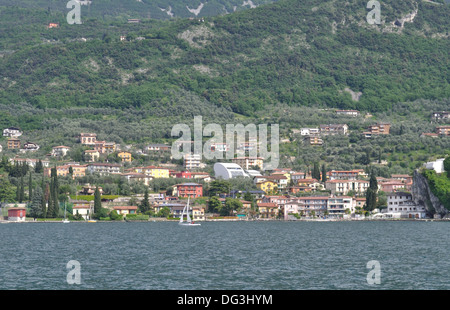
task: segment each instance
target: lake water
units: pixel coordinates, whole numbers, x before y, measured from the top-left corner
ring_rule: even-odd
[[[73,290],[90,290],[94,289],[117,290],[323,290],[347,289],[352,290],[381,289],[450,289],[449,271],[450,267],[450,222],[389,221],[339,222],[205,222],[199,227],[184,227],[172,222],[106,223],[16,223],[0,224],[0,290]],[[66,265],[73,259],[80,263],[81,284],[68,284],[67,277],[70,270]],[[367,275],[371,270],[366,264],[374,259],[380,263],[380,284],[368,284]]]

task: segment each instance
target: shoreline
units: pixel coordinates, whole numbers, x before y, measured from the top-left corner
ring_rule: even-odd
[[[440,219],[413,219],[407,218],[385,219],[367,219],[364,218],[360,219],[308,219],[288,220],[266,219],[213,219],[198,221],[196,221],[200,223],[211,222],[381,222],[386,221],[399,222],[403,222],[407,221],[414,222],[450,222],[450,218]],[[147,222],[155,223],[158,222],[170,222],[177,223],[178,221],[174,220],[160,219],[154,220],[151,219],[147,220],[137,220],[109,221],[98,221],[94,222],[84,221],[70,221],[70,223],[127,223],[140,222],[138,223]],[[45,221],[46,220],[38,221],[29,220],[23,221],[16,221],[0,220],[0,224],[15,223],[64,223],[61,221],[51,221],[53,220]]]

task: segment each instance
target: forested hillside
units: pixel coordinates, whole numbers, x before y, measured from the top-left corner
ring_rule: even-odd
[[[111,18],[120,20],[125,18],[143,18],[164,19],[212,16],[226,14],[242,10],[256,7],[260,5],[278,1],[276,0],[177,0],[86,0],[80,0],[83,15],[90,18]],[[41,9],[46,9],[56,12],[67,12],[66,5],[68,1],[60,0],[24,0],[16,1],[0,0],[0,6],[18,6],[26,8]]]
[[[6,29],[0,39],[2,51],[1,65],[0,98],[2,104],[19,104],[24,101],[38,108],[83,106],[121,108],[140,108],[164,99],[168,89],[188,91],[214,105],[232,109],[236,113],[250,115],[267,105],[282,103],[292,106],[312,106],[350,108],[372,111],[388,110],[394,103],[419,99],[449,98],[449,44],[448,35],[450,10],[448,5],[409,0],[382,2],[382,25],[369,25],[365,20],[368,10],[365,1],[350,1],[343,5],[336,1],[284,1],[219,17],[161,22],[150,20],[135,24],[99,19],[84,19],[82,25],[68,25],[63,14],[36,9],[3,8],[1,13],[2,28]],[[417,12],[413,21],[396,27],[395,22],[411,12]],[[61,23],[59,28],[45,29],[49,21]],[[119,41],[121,35],[126,37],[125,41]]]

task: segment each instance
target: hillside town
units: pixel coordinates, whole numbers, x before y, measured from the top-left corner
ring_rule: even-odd
[[[41,148],[36,143],[20,140],[23,133],[19,128],[11,127],[3,130],[3,135],[6,139],[6,149],[14,151],[15,157],[2,158],[12,166],[21,167],[26,166],[42,173],[44,178],[51,178],[54,174],[60,178],[69,178],[76,181],[90,175],[101,177],[116,176],[128,184],[140,184],[146,188],[146,196],[143,192],[130,195],[102,195],[102,207],[114,212],[126,219],[133,215],[141,214],[140,204],[145,198],[150,205],[151,215],[173,219],[179,218],[187,202],[187,198],[192,199],[192,212],[194,221],[217,220],[293,220],[306,219],[333,220],[356,219],[387,219],[391,218],[422,219],[429,217],[425,205],[415,203],[411,192],[414,176],[406,174],[392,174],[390,178],[371,177],[366,169],[338,170],[328,170],[325,165],[312,167],[306,171],[295,171],[288,168],[279,168],[269,171],[264,171],[264,157],[238,156],[227,162],[205,163],[200,155],[188,154],[183,157],[182,166],[169,162],[161,162],[157,165],[141,165],[133,157],[136,153],[141,156],[170,155],[171,145],[158,143],[150,144],[138,150],[109,141],[98,140],[95,132],[79,133],[77,144],[83,146],[82,162],[75,162],[69,155],[73,146],[55,145],[43,159],[29,156]],[[76,194],[68,195],[67,203],[71,216],[83,220],[93,219],[93,197],[97,190],[101,196],[103,188],[97,184],[84,184],[78,183]],[[323,124],[315,128],[302,128],[297,131],[305,142],[312,145],[322,145],[324,135],[349,135],[347,124]],[[27,203],[23,201],[2,201],[1,219],[12,221],[32,220],[27,212],[33,199],[30,195]],[[253,190],[225,190],[214,194],[206,193],[213,183],[240,179],[252,182]],[[376,135],[389,135],[390,123],[376,123],[361,134],[368,139]],[[211,208],[211,195],[224,206],[231,198],[238,204],[225,213],[219,214],[217,208]],[[367,192],[371,186],[375,186],[378,193],[377,208],[367,209]],[[432,162],[424,163],[422,169],[430,169],[440,173],[444,173],[444,158]],[[178,182],[163,190],[150,186],[156,179],[174,179]],[[236,147],[245,153],[259,147],[260,141],[250,140]],[[227,152],[231,146],[222,141],[211,144],[211,151]],[[337,110],[336,114],[358,117],[360,113],[355,110]],[[448,135],[450,126],[437,126],[435,135]],[[433,118],[448,118],[448,112],[435,112]],[[214,173],[209,173],[207,168],[213,168]]]

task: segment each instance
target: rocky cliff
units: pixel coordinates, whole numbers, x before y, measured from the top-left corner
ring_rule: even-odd
[[[446,217],[450,217],[449,211],[444,206],[439,200],[432,192],[430,188],[427,180],[420,172],[416,170],[413,176],[413,183],[411,191],[413,199],[416,204],[421,206],[425,206],[427,213],[430,217],[434,217],[434,215],[438,215],[442,218]]]

